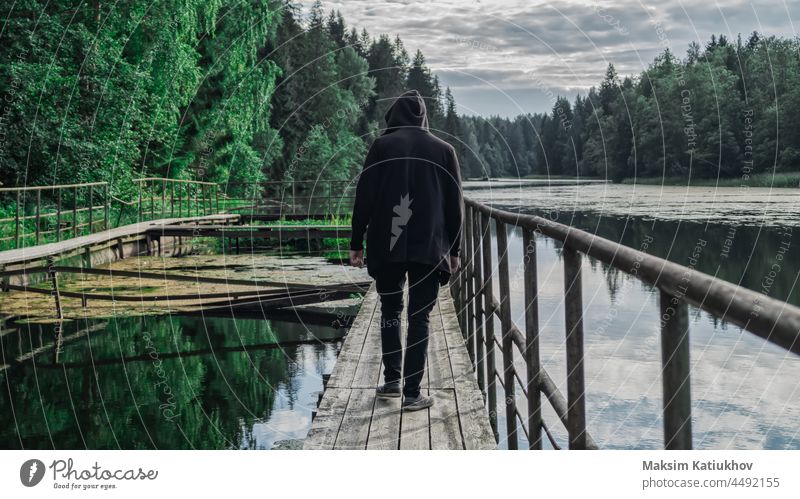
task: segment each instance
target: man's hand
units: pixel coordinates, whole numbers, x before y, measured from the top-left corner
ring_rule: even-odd
[[[460,267],[460,257],[451,255],[449,259],[450,270],[451,274],[455,274],[458,271]]]
[[[363,267],[364,261],[364,253],[363,249],[361,250],[350,250],[349,255],[350,265],[356,267]]]

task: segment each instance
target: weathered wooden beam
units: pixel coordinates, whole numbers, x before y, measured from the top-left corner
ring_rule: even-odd
[[[541,412],[541,401],[538,377],[540,368],[539,347],[538,286],[537,279],[536,244],[535,235],[531,230],[523,228],[524,301],[525,305],[525,333],[526,341],[524,356],[526,365],[528,400],[528,413],[527,422],[529,434],[529,449],[541,450],[541,430],[542,425]]]
[[[502,350],[503,372],[506,412],[507,442],[509,450],[516,450],[518,446],[516,408],[513,403],[515,395],[514,384],[513,349],[512,331],[510,279],[509,275],[507,230],[504,223],[496,221],[496,231],[498,258],[499,282],[502,334]]]
[[[50,291],[42,290],[43,292],[52,294],[54,300],[56,313],[56,318],[59,320],[63,320],[63,314],[57,275],[57,273],[54,269],[55,265],[55,257],[48,257],[47,261],[49,269],[48,271],[48,275],[51,285]],[[12,285],[5,285],[9,289],[13,289]]]
[[[473,222],[473,211],[470,207],[465,209],[465,223],[462,231],[465,244],[464,245],[466,252],[461,254],[465,271],[465,301],[464,305],[466,314],[466,331],[465,329],[467,349],[474,370],[476,364],[475,347],[475,334],[474,332],[477,319],[475,314],[474,269],[473,261],[474,257],[474,250],[472,234]]]
[[[566,337],[568,419],[569,449],[586,449],[585,383],[584,379],[583,322],[581,271],[581,258],[579,253],[566,245],[563,249],[564,267],[564,298]]]
[[[664,431],[664,449],[675,450],[692,448],[691,395],[690,391],[689,334],[688,309],[686,302],[662,290],[660,294],[662,370]]]
[[[41,190],[36,190],[36,198],[35,221],[35,244],[38,245],[40,241],[41,221]]]
[[[16,195],[15,218],[15,248],[20,248],[20,214],[22,209],[21,202],[21,192],[17,191]]]
[[[93,196],[94,188],[90,186],[88,189],[88,231],[90,234],[94,232],[93,221],[94,207],[93,200]]]
[[[480,217],[480,213],[475,211],[472,217],[471,230],[473,254],[473,268],[472,272],[474,283],[474,291],[473,298],[475,313],[475,368],[477,372],[477,377],[478,385],[482,393],[485,396],[486,385],[485,380],[485,348],[484,325],[483,290],[484,283],[483,270],[483,256],[482,252],[486,250],[482,245]]]
[[[181,225],[175,225],[171,224],[151,227],[147,229],[147,234],[162,236],[211,237],[240,238],[276,238],[289,239],[294,238],[309,239],[332,238],[345,238],[350,237],[351,227],[347,226],[247,226],[241,225],[235,226],[191,224]]]
[[[130,295],[89,293],[70,291],[60,291],[60,296],[71,298],[76,298],[108,301],[131,302],[156,302],[169,300],[176,301],[189,301],[225,298],[232,300],[244,299],[257,300],[261,298],[268,300],[289,299],[294,296],[301,296],[306,297],[314,294],[319,295],[319,302],[329,301],[329,296],[335,294],[342,294],[346,295],[361,291],[349,284],[339,285],[329,285],[322,288],[316,288],[311,286],[289,291],[285,288],[269,289],[255,289],[209,293],[150,295]],[[51,294],[55,291],[30,286],[9,284],[6,289],[39,294]],[[57,270],[53,270],[47,273],[52,282]],[[57,299],[58,309],[61,301]]]
[[[58,188],[57,191],[57,203],[56,226],[56,241],[61,241],[61,234],[62,226],[61,228],[62,220],[62,189]]]
[[[568,418],[567,401],[558,389],[556,385],[544,368],[539,370],[539,380],[541,392],[548,400],[565,428],[569,427]],[[588,431],[586,433],[586,448],[594,450],[598,448]]]
[[[483,307],[485,311],[484,321],[486,354],[487,388],[487,400],[491,426],[497,442],[499,438],[497,423],[497,395],[495,371],[496,367],[494,346],[495,342],[493,300],[493,270],[490,217],[482,213],[480,215],[483,252],[483,262],[482,266],[483,274]]]

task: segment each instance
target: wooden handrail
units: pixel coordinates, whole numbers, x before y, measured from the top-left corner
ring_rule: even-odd
[[[578,229],[533,215],[525,215],[496,209],[466,198],[465,203],[495,220],[539,233],[562,242],[567,246],[636,277],[648,284],[680,298],[720,319],[733,323],[790,351],[800,355],[800,308],[717,278]]]
[[[202,185],[217,186],[218,184],[213,182],[199,181],[184,179],[175,179],[155,177],[146,177],[144,178],[134,179],[131,181],[136,183],[145,182],[155,182],[176,183],[180,183]]]
[[[7,187],[0,188],[0,193],[7,192],[38,191],[53,190],[60,189],[75,188],[90,187],[108,185],[108,182],[93,182],[89,183],[63,184],[44,186]]]
[[[123,217],[136,217],[140,220],[201,215],[234,211],[241,212],[247,209],[257,212],[279,209],[283,213],[294,215],[312,210],[329,212],[340,214],[348,209],[355,197],[340,187],[352,182],[344,180],[271,181],[251,183],[231,183],[220,185],[213,182],[155,177],[145,177],[130,180],[138,187],[133,199],[125,200],[113,195],[107,182],[0,188],[0,193],[16,193],[16,208],[10,215],[0,219],[0,223],[9,224],[8,231],[0,236],[0,243],[12,242],[14,248],[77,237],[88,231],[104,230],[119,225]],[[263,190],[259,195],[247,197],[231,197],[221,191],[227,185],[256,185],[267,188],[277,185],[286,187],[277,195]],[[320,186],[320,193],[315,195],[305,187]],[[235,206],[237,201],[250,201],[247,206]],[[341,195],[331,195],[336,187],[341,191]],[[34,192],[33,196],[25,195],[26,190]],[[115,221],[110,220],[113,206]],[[274,209],[268,206],[270,202],[275,203]],[[263,216],[260,212],[254,216]]]
[[[495,435],[498,440],[496,382],[500,383],[505,395],[507,447],[514,449],[517,443],[517,420],[528,439],[530,449],[541,449],[541,395],[545,396],[568,431],[570,449],[598,448],[586,429],[583,336],[580,269],[583,254],[631,275],[660,290],[660,308],[664,427],[664,446],[668,449],[688,449],[692,446],[688,308],[690,304],[795,353],[800,355],[800,308],[721,280],[690,268],[645,253],[575,228],[536,216],[503,211],[466,197],[464,236],[462,240],[463,265],[451,288],[464,338],[473,361],[482,391],[486,385],[486,400]],[[535,232],[563,243],[566,359],[567,363],[567,400],[563,398],[539,360],[539,339]],[[523,233],[525,333],[512,322],[507,231],[509,225],[521,228]],[[490,223],[493,219],[496,225],[499,298],[493,292],[493,256]],[[515,379],[528,403],[528,418],[521,418],[514,398]],[[525,359],[526,376],[521,376],[514,361],[516,349]],[[502,370],[495,369],[495,353],[498,349],[502,356]],[[494,334],[495,319],[499,319],[502,329],[499,341]]]
[[[115,226],[119,224],[124,211],[129,208],[136,210],[140,221],[148,217],[158,217],[191,216],[199,214],[207,215],[220,212],[220,190],[216,183],[200,181],[154,177],[147,177],[131,180],[139,189],[134,201],[126,201],[111,194],[109,183],[100,182],[0,188],[0,194],[15,193],[16,197],[13,215],[0,219],[0,223],[14,223],[13,236],[0,237],[0,242],[13,241],[13,248],[19,248],[31,243],[37,245],[48,240],[44,237],[54,234],[56,241],[81,235],[88,226],[88,233],[111,228],[110,212],[113,200],[118,206]],[[33,201],[28,202],[27,191],[35,192]],[[25,214],[28,206],[34,207],[33,214]]]

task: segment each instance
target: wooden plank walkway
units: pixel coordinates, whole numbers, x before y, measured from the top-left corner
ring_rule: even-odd
[[[374,283],[365,297],[360,310],[344,342],[312,426],[303,446],[308,449],[497,449],[483,401],[457,320],[455,308],[447,285],[441,288],[437,307],[431,312],[431,327],[426,371],[422,386],[423,391],[434,398],[434,405],[430,409],[411,412],[401,411],[400,399],[380,399],[375,397],[375,389],[382,381],[380,334],[380,305]],[[405,337],[406,326],[404,314],[402,332]]]
[[[82,250],[87,247],[110,243],[117,240],[144,235],[149,229],[183,223],[203,223],[214,222],[218,223],[233,222],[239,219],[237,214],[219,214],[193,217],[160,219],[136,223],[56,242],[9,250],[0,252],[0,266],[24,263],[44,259],[49,256],[57,256]]]
[[[148,233],[157,236],[214,237],[245,238],[297,238],[310,239],[333,238],[349,238],[351,233],[351,227],[339,225],[237,225],[183,224],[179,225],[171,224],[149,227]]]

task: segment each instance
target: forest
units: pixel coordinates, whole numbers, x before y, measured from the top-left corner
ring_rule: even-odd
[[[277,0],[228,3],[217,0],[161,0],[119,3],[29,0],[17,3],[8,14],[0,48],[0,81],[3,107],[0,117],[0,180],[4,186],[45,185],[74,182],[109,181],[115,196],[131,195],[132,179],[150,176],[218,182],[232,187],[266,180],[349,179],[360,169],[370,136],[376,134],[391,98],[412,87],[431,97],[429,109],[432,128],[449,126],[441,102],[449,102],[450,118],[455,118],[455,106],[449,93],[443,93],[419,50],[411,58],[399,37],[372,36],[347,25],[339,12],[324,13],[318,1],[305,15],[293,3]]]
[[[666,50],[640,75],[622,76],[609,64],[603,81],[573,101],[555,95],[551,113],[501,117],[459,116],[450,88],[443,89],[419,50],[410,55],[399,36],[374,35],[347,25],[339,12],[325,12],[318,1],[308,13],[286,0],[226,3],[219,0],[160,0],[119,3],[25,0],[9,8],[0,46],[0,182],[8,186],[108,181],[115,196],[131,195],[134,179],[148,176],[212,181],[234,188],[267,180],[352,179],[360,169],[369,141],[380,131],[384,111],[395,95],[414,87],[427,97],[431,129],[457,147],[465,177],[555,175],[624,179],[660,176],[709,178],[800,171],[800,87],[796,84],[800,67],[799,41],[751,34],[747,40],[713,36],[704,48],[692,43],[682,60]]]
[[[755,175],[800,172],[800,48],[800,40],[765,37],[754,31],[745,42],[739,36],[734,43],[723,35],[713,36],[704,48],[693,42],[682,60],[666,49],[638,76],[619,76],[613,64],[609,64],[602,83],[572,101],[555,95],[551,114],[523,114],[512,119],[497,117],[463,117],[459,120],[465,149],[478,153],[465,156],[466,175],[475,177],[498,176],[558,175],[605,178],[614,181],[636,178],[669,177],[683,179],[749,178]]]

